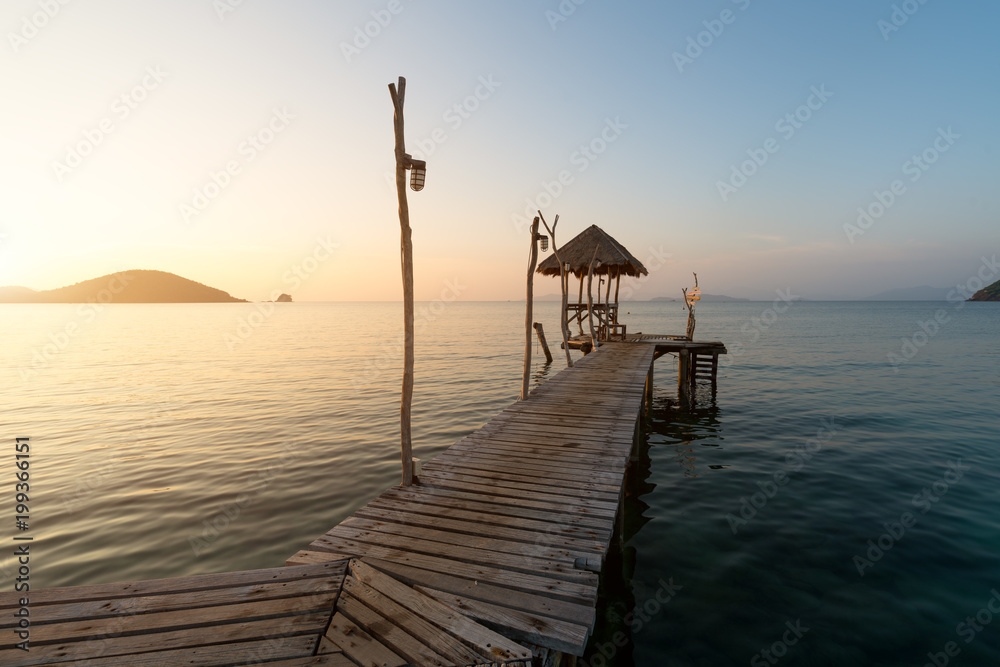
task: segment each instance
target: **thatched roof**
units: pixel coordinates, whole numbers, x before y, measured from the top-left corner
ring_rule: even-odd
[[[572,273],[579,277],[586,274],[596,246],[598,248],[594,271],[595,275],[603,274],[633,276],[648,275],[648,271],[627,249],[596,225],[592,225],[558,249],[560,260],[570,263]],[[561,273],[554,252],[540,264],[536,272],[551,276],[557,276]]]

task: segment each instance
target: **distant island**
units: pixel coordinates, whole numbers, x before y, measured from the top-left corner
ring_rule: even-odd
[[[247,303],[244,299],[235,298],[226,292],[167,272],[152,270],[128,270],[99,277],[56,289],[38,291],[18,286],[0,287],[0,303],[225,303]]]
[[[285,293],[281,293],[276,300],[276,302],[292,302],[292,298],[289,294]]]
[[[997,281],[975,293],[968,301],[1000,301],[1000,281]]]

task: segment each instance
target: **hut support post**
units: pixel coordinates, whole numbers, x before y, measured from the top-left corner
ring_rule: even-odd
[[[558,214],[554,220],[553,225],[550,229],[539,209],[538,216],[548,232],[553,246],[553,252],[560,267],[560,281],[562,297],[561,304],[560,324],[563,340],[563,346],[565,351],[568,367],[573,367],[572,359],[569,346],[569,327],[567,315],[568,307],[568,279],[566,266],[559,257],[555,235],[555,231],[558,221]]]
[[[653,395],[654,373],[654,364],[651,362],[647,376],[644,389],[644,405],[647,418],[651,413]]]
[[[405,92],[405,77],[398,77],[398,87],[390,82],[389,88],[394,107],[394,133],[395,137],[396,183],[401,234],[401,257],[404,298],[404,367],[400,409],[401,439],[402,487],[410,486],[413,482],[413,465],[411,431],[411,410],[414,380],[414,314],[412,240],[406,192],[406,171],[408,157],[405,152],[403,111]]]
[[[543,329],[542,323],[536,322],[534,325],[540,345],[546,358],[546,363],[551,365],[553,358],[546,341]]]
[[[537,249],[539,220],[537,216],[533,221],[531,227],[531,240],[529,266],[527,273],[526,300],[525,331],[524,362],[520,400],[526,400],[528,396],[528,391],[531,362],[533,303],[533,276],[537,263]]]
[[[588,300],[588,316],[591,339],[594,351],[599,349],[598,337],[595,334],[593,319],[592,281],[594,265],[599,246],[595,246],[594,252],[588,268],[587,292]]]
[[[687,348],[679,350],[678,379],[678,389],[682,398],[687,398],[690,390],[690,352]]]
[[[582,304],[583,288],[584,278],[581,272],[579,284],[578,304]],[[582,316],[578,308],[577,313],[577,321],[579,332],[582,336],[583,333],[582,320]]]

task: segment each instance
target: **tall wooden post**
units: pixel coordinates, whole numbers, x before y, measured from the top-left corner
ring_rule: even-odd
[[[690,375],[691,371],[690,364],[690,353],[687,348],[683,348],[679,352],[678,379],[678,388],[681,399],[686,400],[689,394],[690,388]]]
[[[405,93],[405,77],[398,77],[398,88],[390,83],[389,88],[394,107],[394,129],[395,137],[396,183],[401,234],[401,256],[404,299],[404,367],[402,385],[400,415],[401,437],[402,487],[413,485],[413,473],[411,429],[411,409],[414,379],[414,319],[412,241],[406,192],[406,172],[408,156],[405,151],[403,109]]]
[[[568,300],[568,280],[566,267],[559,256],[555,235],[555,231],[558,221],[559,216],[557,214],[550,229],[539,209],[538,214],[539,218],[549,234],[553,248],[553,253],[560,267],[560,281],[562,297],[561,302],[560,325],[567,362],[567,367],[573,367],[573,364],[568,343],[569,337],[569,324],[566,316]]]
[[[529,265],[527,273],[526,302],[525,331],[524,362],[520,400],[526,400],[528,396],[528,390],[531,362],[532,334],[533,302],[533,276],[537,263],[537,250],[539,218],[535,217],[531,226],[531,241]]]
[[[594,252],[588,268],[587,294],[588,298],[588,312],[589,326],[593,348],[596,352],[599,348],[598,337],[595,332],[593,322],[592,280],[594,265],[599,246],[595,246]],[[600,298],[599,292],[597,297]]]
[[[552,364],[553,358],[549,349],[544,333],[542,323],[537,322],[533,325],[536,331],[541,348],[546,358],[546,364]]]

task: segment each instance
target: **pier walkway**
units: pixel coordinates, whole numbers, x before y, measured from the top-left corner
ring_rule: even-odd
[[[280,568],[149,581],[30,591],[30,652],[15,648],[20,594],[0,592],[0,664],[187,665],[530,665],[532,656],[545,656],[550,666],[583,654],[595,621],[599,577],[620,513],[625,476],[641,414],[652,385],[652,365],[659,340],[608,344],[562,371],[424,466],[414,487],[392,487],[293,556]]]

